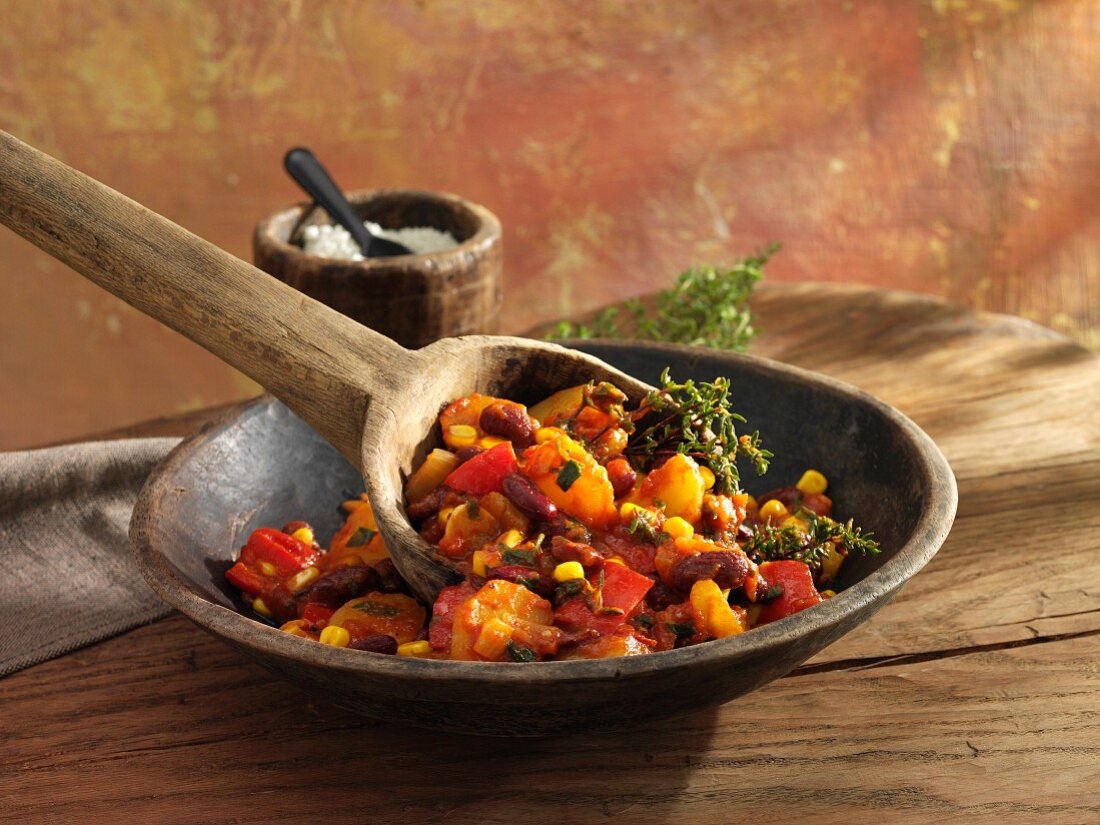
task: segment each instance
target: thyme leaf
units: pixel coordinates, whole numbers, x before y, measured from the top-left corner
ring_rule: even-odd
[[[841,523],[824,516],[819,516],[806,508],[800,508],[794,516],[806,524],[805,532],[796,524],[785,526],[773,526],[769,521],[758,525],[752,537],[747,540],[742,549],[755,563],[785,559],[802,561],[812,568],[818,568],[835,546],[844,554],[857,553],[864,555],[878,554],[881,548],[871,537],[872,533],[863,533],[861,528],[854,527],[852,521]]]
[[[355,548],[369,543],[375,536],[377,532],[365,527],[359,527],[349,538],[346,544],[347,548]]]
[[[735,261],[729,266],[712,265],[693,267],[681,273],[673,285],[657,294],[651,309],[638,299],[625,302],[623,309],[631,322],[632,330],[619,325],[620,310],[615,307],[606,308],[587,325],[560,322],[547,338],[620,338],[627,337],[741,351],[745,350],[756,333],[753,316],[747,303],[756,284],[763,277],[763,268],[781,246],[773,243],[752,255]]]
[[[763,475],[773,454],[761,446],[759,433],[737,434],[737,423],[745,423],[745,418],[730,409],[729,393],[730,383],[727,378],[717,378],[712,382],[673,382],[666,367],[660,377],[661,389],[650,391],[635,414],[636,428],[623,452],[644,470],[656,461],[678,453],[690,456],[699,464],[707,466],[716,476],[715,491],[721,493],[739,493],[740,474],[736,462],[738,456],[750,460],[758,475]]]

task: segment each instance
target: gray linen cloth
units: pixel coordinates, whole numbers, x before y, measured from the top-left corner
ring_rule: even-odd
[[[0,677],[166,616],[170,611],[144,581],[129,557],[128,528],[132,508],[141,486],[154,466],[180,441],[174,437],[93,442],[21,452],[0,453],[0,550],[4,567],[0,582]]]

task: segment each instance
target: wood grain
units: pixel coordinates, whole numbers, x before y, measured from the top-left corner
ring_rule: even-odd
[[[588,822],[618,818],[635,822],[767,821],[1084,823],[1100,820],[1097,796],[1100,722],[1100,567],[1094,563],[1096,530],[1100,525],[1100,432],[1094,410],[1100,402],[1100,359],[1041,328],[1007,317],[976,315],[945,304],[898,293],[808,286],[763,290],[757,303],[764,330],[755,351],[826,371],[880,394],[916,419],[943,447],[959,476],[960,514],[955,530],[934,560],[879,615],[795,673],[718,710],[613,736],[578,735],[536,742],[483,741],[366,724],[276,681],[177,616],[0,681],[0,808],[14,816],[61,819],[110,815],[181,822],[294,822],[318,816],[336,822]]]

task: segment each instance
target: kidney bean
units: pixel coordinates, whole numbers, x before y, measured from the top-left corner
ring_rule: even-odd
[[[606,470],[616,498],[623,496],[632,489],[637,479],[637,473],[625,458],[616,458],[606,464]]]
[[[380,584],[377,589],[387,593],[407,593],[408,589],[405,583],[392,560],[388,558],[384,558],[376,563],[373,568],[380,580]]]
[[[419,532],[421,537],[429,544],[438,544],[442,539],[445,534],[445,525],[440,523],[438,519],[428,519],[422,526]]]
[[[447,490],[441,486],[417,501],[406,505],[406,513],[411,520],[421,521],[437,513],[442,506]]]
[[[681,592],[689,592],[696,581],[710,579],[722,589],[741,586],[748,571],[748,559],[741,553],[717,551],[699,553],[682,559],[674,565],[671,573],[672,585]]]
[[[534,443],[535,428],[530,418],[522,407],[497,401],[492,403],[482,411],[479,420],[480,428],[488,434],[509,439],[518,446],[525,447]]]
[[[367,566],[343,567],[330,572],[317,579],[307,592],[305,599],[306,603],[317,603],[335,609],[341,606],[350,599],[363,595],[368,592],[379,589],[381,581],[375,570]]]
[[[551,521],[557,516],[558,510],[551,500],[528,479],[517,473],[512,473],[504,478],[502,485],[505,496],[520,510],[537,521]]]
[[[457,460],[456,467],[459,466],[484,451],[481,447],[473,445],[461,448],[454,453]]]
[[[655,611],[661,611],[673,604],[683,601],[683,595],[674,590],[662,581],[657,581],[649,590],[646,594],[645,600],[647,605]]]
[[[559,562],[576,561],[580,563],[585,567],[603,567],[604,557],[591,546],[585,543],[572,541],[562,536],[554,536],[551,541],[551,553]]]
[[[353,640],[348,646],[348,648],[384,654],[392,655],[396,654],[398,645],[396,640],[391,636],[384,634],[373,634]]]

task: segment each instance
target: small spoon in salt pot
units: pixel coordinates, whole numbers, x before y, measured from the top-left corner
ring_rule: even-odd
[[[284,157],[284,166],[287,172],[316,203],[323,207],[336,222],[349,232],[366,258],[391,257],[414,254],[402,244],[374,235],[364,224],[325,168],[308,148],[297,147],[288,151]]]
[[[544,342],[500,336],[447,337],[416,351],[408,350],[205,241],[111,189],[0,131],[0,221],[111,293],[191,339],[261,384],[320,433],[365,476],[365,487],[379,527],[397,567],[416,594],[429,603],[443,586],[459,578],[453,562],[444,559],[414,531],[403,509],[403,481],[439,441],[436,419],[443,404],[476,391],[531,404],[555,391],[592,380],[613,382],[637,402],[651,388],[593,357]]]

